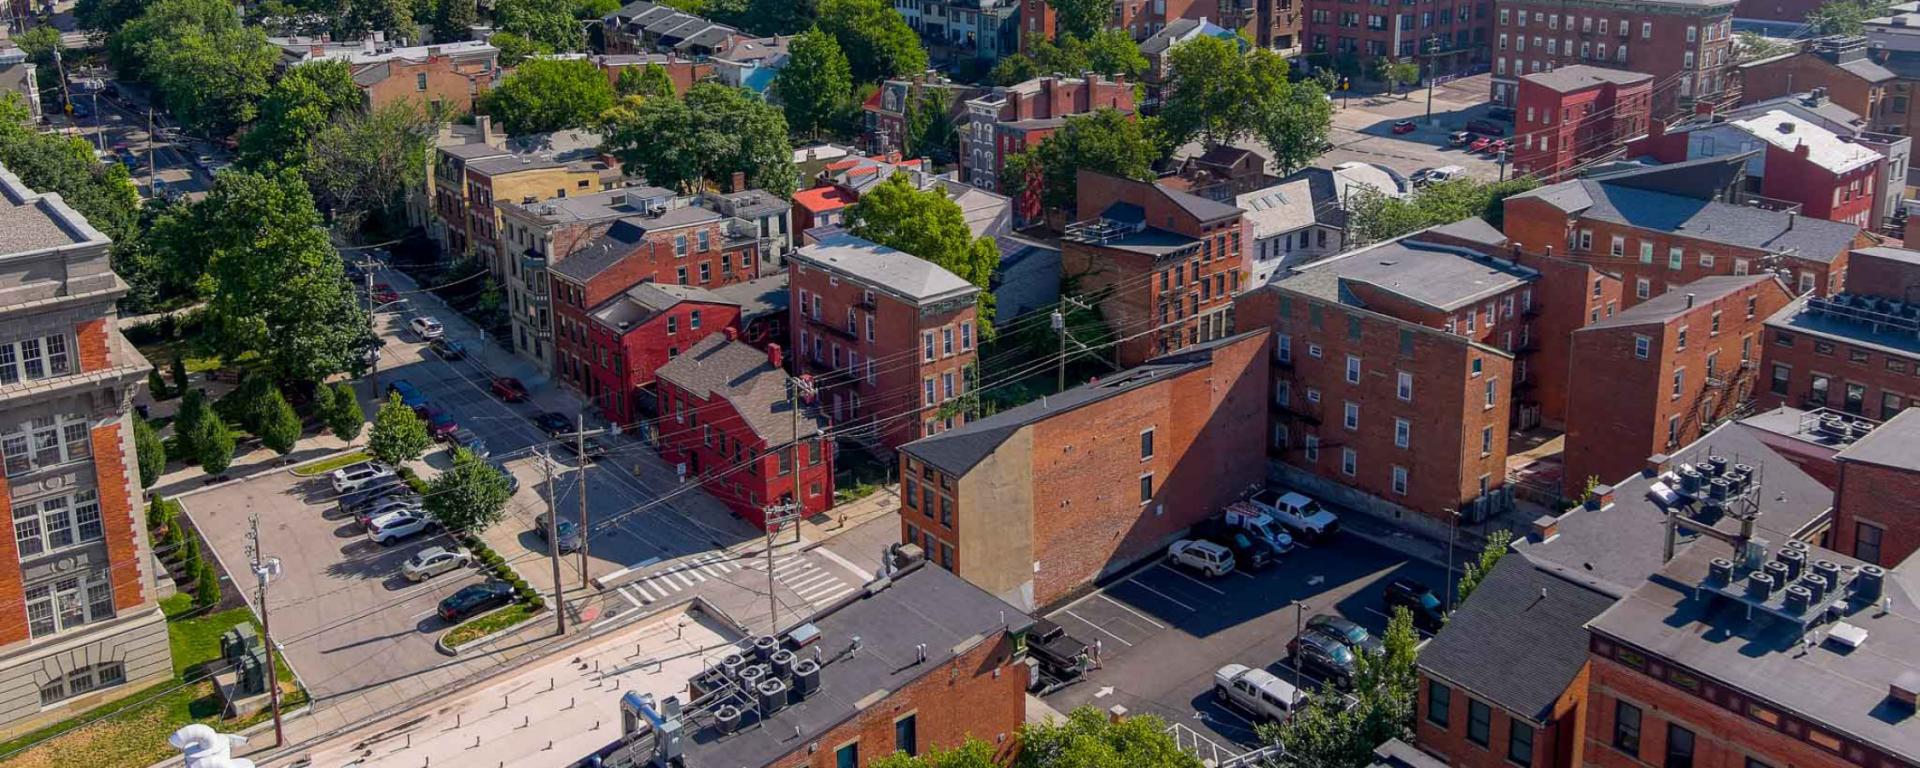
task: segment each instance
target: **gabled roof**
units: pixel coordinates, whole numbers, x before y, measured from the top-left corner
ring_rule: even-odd
[[[807,266],[830,270],[916,303],[973,296],[979,288],[938,265],[908,253],[874,243],[846,233],[831,234],[798,250],[790,256]]]
[[[599,238],[550,266],[550,273],[584,283],[620,261],[646,240],[650,232],[686,227],[718,220],[722,218],[717,212],[695,206],[686,206],[678,208],[670,208],[657,215],[628,216],[614,223]]]
[[[645,322],[683,302],[692,302],[710,304],[731,304],[727,300],[702,287],[650,282],[642,282],[595,308],[589,313],[597,320],[611,329],[623,331]]]
[[[1787,252],[1810,261],[1830,262],[1850,249],[1860,230],[1857,226],[1810,217],[1637,188],[1608,181],[1613,177],[1598,179],[1578,179],[1538,188],[1508,199],[1538,199],[1566,212],[1588,218],[1724,244],[1771,252]]]
[[[697,397],[722,399],[729,403],[748,427],[771,447],[788,445],[795,440],[794,419],[786,391],[788,375],[770,363],[766,352],[740,341],[729,341],[723,334],[715,333],[697,343],[657,370],[657,376]],[[801,436],[810,436],[824,431],[827,423],[808,408],[803,408],[799,418]]]
[[[1526,557],[1506,556],[1488,572],[1466,602],[1460,604],[1443,629],[1419,654],[1418,667],[1476,698],[1539,724],[1549,718],[1555,703],[1586,664],[1590,653],[1586,624],[1616,602],[1614,597],[1535,567]],[[1454,697],[1454,708],[1464,710],[1463,697]]]
[[[1772,274],[1752,274],[1739,276],[1709,276],[1678,286],[1607,318],[1586,325],[1574,332],[1648,325],[1663,325],[1682,316],[1696,307],[1742,291],[1755,284],[1780,279]]]

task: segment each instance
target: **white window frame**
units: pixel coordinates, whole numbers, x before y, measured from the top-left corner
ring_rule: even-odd
[[[1392,489],[1395,494],[1403,496],[1407,495],[1408,489],[1408,471],[1406,467],[1395,464],[1392,468]]]
[[[0,454],[4,455],[5,475],[11,477],[47,468],[91,459],[91,423],[82,415],[38,417],[26,423],[15,424],[5,432],[0,432]]]
[[[37,557],[105,539],[97,490],[89,488],[65,494],[59,494],[16,504],[12,513],[16,550],[21,559]]]
[[[1361,369],[1362,363],[1360,357],[1355,355],[1347,355],[1346,362],[1345,378],[1348,384],[1358,384],[1361,377]]]
[[[1394,442],[1396,448],[1406,449],[1410,447],[1410,437],[1411,425],[1410,421],[1405,418],[1395,417]]]
[[[1350,477],[1357,476],[1358,461],[1357,452],[1351,447],[1342,447],[1341,462],[1341,472]]]
[[[0,345],[0,386],[8,386],[25,381],[34,381],[63,376],[76,372],[73,350],[74,345],[65,333],[16,340]]]
[[[1410,403],[1413,399],[1413,377],[1412,373],[1405,371],[1398,371],[1397,376],[1396,395],[1399,400]]]
[[[89,624],[110,620],[115,616],[110,573],[103,569],[90,574],[66,576],[30,586],[24,592],[30,636],[36,639],[48,637]]]
[[[1360,404],[1350,401],[1345,401],[1343,411],[1343,426],[1349,430],[1357,430],[1359,425],[1360,409]]]

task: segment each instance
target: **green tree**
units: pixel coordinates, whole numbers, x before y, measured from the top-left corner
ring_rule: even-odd
[[[426,154],[433,138],[433,123],[410,103],[389,104],[369,112],[357,110],[343,115],[315,134],[309,143],[303,174],[318,207],[329,212],[339,227],[355,232],[364,228],[397,234],[408,228],[405,211],[405,191],[423,186],[427,163]]]
[[[791,35],[816,25],[819,15],[819,0],[747,0],[746,9],[747,26],[753,33],[761,35]]]
[[[495,0],[493,14],[498,32],[513,34],[544,47],[553,52],[569,52],[583,50],[586,36],[581,25],[574,15],[575,3],[571,0]]]
[[[1085,41],[1084,46],[1087,62],[1086,70],[1110,76],[1118,75],[1137,81],[1147,70],[1149,63],[1131,36],[1124,29],[1100,29]]]
[[[507,477],[486,461],[463,448],[455,450],[453,467],[434,478],[426,494],[424,508],[448,530],[478,533],[500,521],[504,516],[511,493]]]
[[[1276,170],[1284,175],[1306,166],[1321,154],[1331,127],[1333,105],[1317,80],[1292,81],[1288,76],[1289,62],[1270,50],[1256,49],[1248,55],[1249,89],[1245,100],[1250,132],[1267,146]]]
[[[1074,205],[1077,170],[1084,169],[1139,180],[1153,179],[1151,164],[1160,154],[1139,121],[1112,109],[1101,109],[1087,115],[1068,117],[1062,127],[1033,150],[1009,159],[1006,175],[1009,193],[1018,196],[1034,193],[1036,184],[1039,199],[1046,208],[1071,210]]]
[[[500,51],[499,57],[501,67],[506,68],[516,67],[534,57],[554,54],[554,50],[551,45],[509,32],[496,32],[488,38],[488,42]]]
[[[207,608],[218,604],[223,596],[218,574],[210,560],[201,559],[194,573],[195,582],[193,604],[199,608]]]
[[[216,402],[216,411],[248,432],[258,435],[269,406],[269,400],[278,394],[270,377],[259,371],[249,371],[243,377],[238,387]]]
[[[1454,606],[1463,604],[1491,570],[1507,552],[1512,539],[1512,533],[1504,528],[1493,531],[1488,537],[1482,550],[1476,559],[1466,563],[1457,586],[1457,597]]]
[[[744,90],[709,81],[692,85],[684,99],[656,98],[643,100],[627,109],[616,110],[618,116],[610,122],[606,148],[631,170],[647,177],[652,183],[691,193],[704,181],[724,185],[734,172],[744,172],[749,184],[781,196],[789,195],[798,181],[786,122],[780,111]]]
[[[1390,94],[1397,86],[1408,85],[1418,81],[1420,74],[1419,64],[1409,60],[1395,61],[1382,56],[1373,60],[1373,76],[1387,85]],[[1402,93],[1402,98],[1406,97],[1407,93]]]
[[[469,40],[472,36],[472,29],[478,20],[477,6],[474,0],[437,0],[431,6],[430,24],[434,41],[441,43],[449,43]]]
[[[853,77],[858,81],[867,82],[918,74],[927,69],[928,60],[917,33],[908,25],[904,17],[886,0],[821,0],[819,7],[819,28],[836,38],[849,62]]]
[[[910,156],[930,157],[936,164],[947,164],[958,145],[958,127],[955,123],[951,92],[941,88],[925,88],[907,104],[905,134],[902,138],[903,151]]]
[[[258,430],[254,432],[269,449],[282,456],[289,454],[295,446],[303,431],[302,421],[293,408],[276,389],[271,391],[263,406]]]
[[[971,739],[950,751],[934,747],[923,749],[921,755],[913,756],[897,751],[871,763],[869,768],[997,768],[1000,764],[996,759],[994,747],[990,743],[977,739]]]
[[[626,67],[621,70],[615,89],[617,96],[664,97],[672,97],[676,95],[674,85],[670,74],[665,67],[657,63],[649,63],[642,67]]]
[[[419,26],[414,18],[411,0],[344,0],[330,17],[332,32],[336,39],[349,40],[363,39],[374,32],[384,33],[389,40],[419,39]]]
[[[995,85],[1010,86],[1040,76],[1040,70],[1034,58],[1021,52],[1000,57],[989,73],[989,78]]]
[[[342,381],[335,384],[331,389],[323,390],[326,394],[325,399],[329,404],[325,411],[324,420],[328,429],[340,440],[350,443],[358,437],[366,421],[365,414],[349,382]]]
[[[10,91],[0,96],[0,164],[15,173],[33,190],[59,193],[65,202],[87,218],[91,225],[115,241],[109,254],[113,268],[134,290],[121,304],[122,309],[139,310],[162,298],[163,277],[141,258],[140,216],[143,209],[136,188],[126,168],[121,163],[100,163],[85,137],[39,132],[32,127],[29,106],[18,92]]]
[[[164,472],[167,461],[165,445],[150,422],[137,416],[133,419],[134,427],[135,446],[142,488],[151,488]]]
[[[847,110],[853,82],[849,63],[835,38],[815,27],[789,41],[789,61],[776,75],[771,87],[772,94],[781,104],[789,129],[797,134],[814,137],[841,121],[841,113]]]
[[[943,187],[921,190],[903,174],[896,174],[868,191],[848,210],[849,229],[859,237],[911,254],[940,266],[980,288],[978,319],[983,340],[992,338],[993,300],[989,288],[992,275],[999,262],[1001,252],[992,236],[973,237],[960,206],[946,195]]]
[[[156,402],[162,401],[170,398],[171,394],[165,380],[157,367],[149,370],[147,378],[147,384],[149,388],[149,397]]]
[[[1815,35],[1839,35],[1856,36],[1864,33],[1864,24],[1869,19],[1887,15],[1891,6],[1890,0],[1830,0],[1808,14],[1807,21]]]
[[[1536,187],[1539,183],[1529,178],[1515,179],[1502,182],[1485,182],[1462,178],[1430,185],[1405,198],[1391,198],[1370,189],[1360,190],[1348,200],[1348,230],[1351,244],[1360,245],[1393,238],[1429,227],[1479,216],[1500,227],[1504,198]]]
[[[206,403],[204,393],[196,389],[188,389],[183,391],[181,402],[177,410],[173,426],[175,441],[179,456],[184,461],[198,461],[199,452],[195,440],[199,433],[201,423],[213,416]]]
[[[537,59],[523,63],[497,87],[487,93],[482,106],[508,133],[516,135],[585,128],[597,123],[602,114],[614,106],[614,92],[605,75],[590,61],[582,59]]]
[[[78,25],[81,29],[109,35],[118,31],[126,24],[139,16],[148,4],[147,0],[78,0],[74,7],[73,14]]]
[[[1012,768],[1200,768],[1200,761],[1187,753],[1166,733],[1166,722],[1152,715],[1134,715],[1115,723],[1104,712],[1084,705],[1070,713],[1064,722],[1022,725],[1020,737],[1021,750]]]
[[[235,6],[218,0],[157,0],[108,40],[108,54],[123,76],[151,85],[162,103],[193,132],[211,136],[225,136],[254,119],[282,56],[280,50],[269,43],[261,29],[244,26]]]
[[[1209,147],[1231,143],[1249,130],[1245,95],[1255,89],[1250,70],[1237,42],[1210,36],[1200,36],[1175,45],[1168,54],[1169,77],[1160,117],[1171,143],[1179,144],[1197,138]]]
[[[196,425],[193,444],[199,464],[208,476],[219,476],[230,466],[234,453],[236,441],[233,431],[218,414],[210,413]]]
[[[1057,36],[1063,38],[1070,36],[1084,40],[1089,39],[1106,27],[1112,12],[1113,4],[1104,0],[1047,0],[1047,5],[1055,11]]]
[[[398,392],[393,392],[377,412],[369,439],[368,450],[375,457],[392,466],[397,467],[422,455],[432,444],[425,422],[407,405],[402,402]]]
[[[170,364],[170,371],[173,383],[172,391],[179,393],[187,391],[189,387],[189,374],[184,359],[184,354],[176,353]]]
[[[271,86],[259,107],[259,117],[240,142],[242,163],[254,168],[291,167],[304,165],[310,140],[341,114],[359,108],[363,95],[354,82],[351,70],[344,61],[324,61],[301,64],[289,69]]]
[[[1787,53],[1794,50],[1794,45],[1786,41],[1768,37],[1756,32],[1747,31],[1737,33],[1735,40],[1735,62],[1746,62],[1760,60]]]
[[[1265,742],[1283,745],[1290,766],[1305,768],[1346,768],[1371,764],[1373,749],[1389,739],[1411,740],[1416,704],[1416,653],[1418,638],[1406,608],[1396,608],[1383,638],[1384,652],[1378,655],[1362,655],[1357,658],[1354,691],[1355,703],[1349,708],[1336,696],[1314,697],[1284,725],[1261,725],[1257,730]]]

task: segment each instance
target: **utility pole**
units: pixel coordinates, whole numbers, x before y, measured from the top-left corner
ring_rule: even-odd
[[[358,263],[363,272],[367,299],[368,332],[377,340],[378,336],[375,327],[375,318],[374,275],[379,263],[369,255]],[[370,396],[377,402],[381,399],[378,379],[380,356],[376,349],[375,354],[371,356],[370,377],[371,389]]]
[[[1449,514],[1450,528],[1450,534],[1448,546],[1448,561],[1446,581],[1443,587],[1445,589],[1447,598],[1445,610],[1451,612],[1451,604],[1455,590],[1454,585],[1454,569],[1455,545],[1460,514],[1458,510],[1449,508],[1445,510]]]
[[[276,667],[276,652],[271,633],[267,598],[269,581],[280,573],[280,562],[278,558],[269,557],[262,561],[258,523],[258,512],[250,513],[249,543],[247,548],[253,570],[257,578],[258,592],[256,603],[260,614],[263,642],[266,653],[266,673],[277,747],[284,746],[285,742]]]
[[[155,169],[155,162],[154,158],[156,138],[154,133],[153,120],[153,110],[150,105],[147,111],[147,159],[149,182],[149,198],[154,197]]]
[[[585,407],[583,404],[577,416],[576,449],[580,462],[578,473],[579,518],[578,522],[581,540],[579,547],[580,570],[583,584],[587,583],[590,573],[588,569],[588,526],[587,483],[587,455],[585,442],[587,434],[584,422]]]
[[[1433,122],[1432,112],[1435,78],[1434,57],[1438,47],[1438,36],[1430,36],[1426,41],[1426,73],[1428,85],[1425,120],[1430,126]]]
[[[779,630],[774,560],[775,537],[780,527],[789,522],[795,522],[796,532],[799,507],[794,503],[768,505],[764,508],[765,522],[765,536],[764,555],[768,579],[767,590],[769,605],[769,635]],[[796,476],[798,475],[798,453],[796,448],[794,467]]]
[[[815,392],[810,378],[790,376],[788,382],[788,395],[793,432],[792,447],[793,492],[791,507],[793,519],[797,520],[805,511],[802,476],[803,458],[801,448],[800,419],[800,409],[803,402],[813,399]],[[800,542],[800,531],[796,522],[794,526],[796,545]],[[823,444],[821,451],[827,450]]]
[[[564,636],[566,629],[566,621],[562,588],[560,551],[557,527],[558,514],[555,502],[555,487],[552,462],[543,449],[536,452],[540,457],[545,478],[547,506],[547,532],[554,583],[554,607],[557,623],[557,634]]]
[[[1507,151],[1503,149],[1497,153],[1496,160],[1499,166],[1499,181],[1504,182],[1506,179],[1506,171]]]
[[[1059,341],[1057,365],[1057,382],[1056,393],[1066,390],[1065,377],[1065,372],[1067,336],[1064,315],[1056,309],[1051,314],[1050,321],[1052,328],[1059,336]]]
[[[1303,629],[1303,617],[1306,604],[1302,601],[1295,600],[1296,609],[1295,650],[1292,654],[1293,683],[1297,696],[1299,691],[1302,690],[1300,662],[1301,653],[1298,639]],[[1292,705],[1297,702],[1289,702],[1290,710]]]

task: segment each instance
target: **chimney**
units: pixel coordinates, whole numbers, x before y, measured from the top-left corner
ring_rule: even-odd
[[[1531,540],[1535,543],[1543,543],[1556,537],[1558,518],[1552,515],[1542,515],[1532,522]]]
[[[1591,495],[1586,503],[1586,508],[1590,510],[1600,510],[1612,504],[1615,499],[1615,490],[1611,485],[1599,484],[1593,488]]]
[[[727,341],[732,342],[737,341],[739,337],[739,333],[737,328],[729,325],[724,331]]]
[[[777,343],[770,343],[767,348],[768,361],[774,368],[781,368],[783,364],[783,355],[781,346]]]
[[[479,130],[482,143],[496,148],[504,146],[505,136],[495,132],[490,115],[476,115],[475,123]]]
[[[744,171],[734,171],[731,175],[730,192],[742,192],[746,190],[746,177]]]
[[[1901,674],[1890,683],[1889,692],[1889,700],[1909,712],[1915,712],[1917,699],[1920,699],[1920,673],[1909,670]]]
[[[1685,307],[1689,309],[1694,307],[1696,298],[1696,294],[1689,292],[1685,294]]]
[[[1647,458],[1645,467],[1643,471],[1643,476],[1650,477],[1656,477],[1668,471],[1671,467],[1672,459],[1669,455],[1662,453],[1656,453]]]
[[[1787,215],[1787,220],[1786,231],[1792,231],[1797,219],[1797,213],[1789,211]]]

